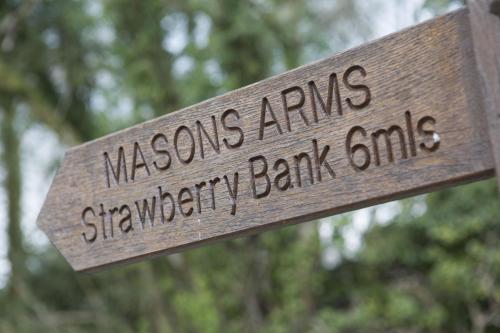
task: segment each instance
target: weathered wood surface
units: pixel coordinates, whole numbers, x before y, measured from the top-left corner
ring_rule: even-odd
[[[468,3],[473,40],[478,72],[478,83],[481,87],[482,97],[480,101],[482,104],[488,120],[488,130],[495,160],[495,164],[498,176],[500,168],[500,0],[469,0]],[[500,185],[500,177],[496,177],[499,185]]]
[[[76,271],[93,270],[112,263],[132,261],[148,256],[174,252],[212,241],[313,219],[397,199],[447,186],[493,176],[494,163],[482,108],[468,11],[463,9],[327,59],[308,65],[72,149],[68,151],[46,199],[38,223]],[[154,220],[143,210],[145,198],[151,210],[154,202]],[[212,125],[217,127],[218,147]],[[125,161],[126,168],[119,168],[119,161]]]

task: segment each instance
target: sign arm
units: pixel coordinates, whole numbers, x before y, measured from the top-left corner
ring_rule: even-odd
[[[164,116],[70,149],[67,153],[50,189],[37,223],[76,271],[88,271],[190,248],[208,243],[339,213],[492,176],[500,166],[500,19],[489,11],[500,12],[498,1],[477,0],[470,2],[470,6],[328,58],[290,71]]]

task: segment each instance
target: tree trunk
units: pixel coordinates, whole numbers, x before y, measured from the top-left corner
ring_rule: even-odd
[[[10,298],[16,298],[25,273],[25,259],[26,255],[24,247],[21,226],[21,176],[20,143],[19,136],[16,130],[15,111],[10,102],[3,111],[3,118],[1,126],[1,137],[3,148],[3,156],[2,161],[5,172],[4,186],[7,198],[7,235],[9,244],[8,249],[8,256],[11,266],[11,273],[8,286],[8,293]]]

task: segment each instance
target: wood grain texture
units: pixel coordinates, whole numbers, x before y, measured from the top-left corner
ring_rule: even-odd
[[[494,165],[480,99],[468,11],[463,9],[335,56],[282,74],[162,117],[69,150],[53,183],[37,222],[76,271],[86,271],[156,255],[175,252],[212,241],[327,216],[493,175]],[[154,217],[144,210],[145,199]],[[125,161],[126,168],[119,168],[119,161]]]
[[[469,0],[468,4],[473,40],[475,56],[478,70],[478,82],[482,96],[481,101],[488,120],[488,130],[493,152],[497,172],[497,176],[500,169],[500,0]],[[496,177],[499,185],[500,185],[500,177]]]

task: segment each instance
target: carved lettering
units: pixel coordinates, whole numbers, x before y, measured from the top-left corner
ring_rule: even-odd
[[[282,134],[283,133],[271,106],[266,96],[262,99],[260,119],[259,134],[258,138],[259,140],[263,140],[264,136],[264,132],[265,128],[272,126],[275,126],[278,134]],[[272,119],[272,120],[267,121],[266,118],[267,113],[270,113],[269,114]]]
[[[355,170],[360,171],[366,170],[370,165],[372,158],[375,166],[382,166],[382,156],[387,156],[387,162],[392,163],[396,162],[395,152],[395,148],[400,151],[399,159],[403,160],[417,155],[415,132],[417,132],[421,139],[420,150],[426,152],[434,152],[440,147],[440,135],[433,129],[429,129],[429,126],[435,127],[436,123],[435,119],[429,116],[425,116],[418,120],[416,131],[413,127],[412,114],[408,111],[404,113],[406,128],[406,136],[403,127],[394,124],[385,128],[374,130],[370,135],[362,126],[355,126],[350,129],[346,138],[346,150],[347,156],[351,165]],[[359,143],[353,144],[354,140]],[[408,145],[410,152],[408,154]],[[366,139],[370,136],[370,140]]]
[[[94,217],[96,216],[94,211],[92,207],[86,207],[83,211],[81,217],[81,222],[85,227],[89,227],[93,230],[92,235],[93,236],[89,236],[88,237],[87,232],[82,232],[82,236],[86,244],[92,243],[96,240],[97,236],[97,228],[95,224],[87,221],[86,219],[87,213],[91,213]]]
[[[424,129],[424,127],[428,124],[432,126],[436,125],[436,120],[430,116],[426,116],[419,120],[417,125],[418,133],[422,136],[424,140],[428,138],[428,141],[432,141],[432,145],[428,146],[427,142],[421,142],[420,147],[423,151],[430,152],[434,152],[439,148],[440,144],[440,138],[438,133],[434,130]]]
[[[346,142],[346,151],[348,159],[351,165],[354,169],[358,171],[362,171],[368,168],[370,164],[371,158],[369,149],[366,145],[359,143],[352,146],[352,141],[356,133],[359,133],[364,139],[367,135],[367,134],[364,128],[360,126],[355,126],[350,129],[347,135]],[[363,162],[359,164],[359,157],[356,159],[356,155],[357,151],[363,153]]]
[[[178,159],[181,163],[186,165],[188,164],[193,160],[195,152],[195,142],[194,137],[190,129],[186,126],[181,126],[176,130],[174,138],[174,143],[176,154]],[[180,145],[179,138],[181,134],[182,133],[188,134],[187,135],[187,139],[188,137],[187,143],[189,152],[187,157],[185,158],[181,156],[180,149]],[[184,138],[186,138],[186,135],[184,135]]]
[[[274,180],[274,184],[276,188],[280,191],[285,191],[288,189],[293,187],[291,181],[290,168],[288,162],[284,159],[279,158],[275,163],[273,167],[274,171],[279,171],[281,165],[282,167],[283,165],[282,171],[277,174]],[[283,184],[282,182],[283,178],[285,180]]]
[[[211,117],[212,123],[212,135],[209,135],[204,125],[200,121],[196,121],[196,125],[198,134],[198,142],[199,142],[201,158],[205,158],[205,153],[202,135],[202,133],[214,151],[218,154],[220,153],[220,147],[216,121],[214,116]]]
[[[303,121],[306,126],[310,126],[308,120],[304,113],[303,107],[305,102],[305,96],[304,92],[301,88],[297,86],[293,86],[282,91],[281,95],[286,122],[287,128],[290,133],[292,131],[291,124],[290,116],[290,112],[294,111],[298,111],[299,114]],[[290,94],[298,95],[298,101],[294,104],[290,105],[288,98]]]
[[[227,125],[227,118],[232,115],[236,120],[239,120],[240,118],[239,114],[236,110],[232,109],[228,109],[222,114],[221,118],[221,122],[223,127],[226,131],[233,132],[237,132],[238,134],[238,140],[234,143],[230,143],[228,139],[224,137],[223,141],[225,145],[228,149],[234,149],[239,147],[243,144],[244,140],[244,133],[240,126],[232,125]]]
[[[165,221],[170,222],[174,219],[175,213],[175,202],[173,196],[168,192],[163,192],[162,188],[160,185],[158,188],[160,205],[161,221],[162,225],[163,223],[164,225]],[[167,199],[170,205],[170,212],[167,218],[165,212],[165,207]]]
[[[166,146],[168,142],[167,138],[164,134],[160,133],[158,133],[152,138],[151,142],[151,146],[154,153],[161,156],[165,159],[161,165],[157,160],[153,161],[153,163],[154,167],[158,170],[168,170],[171,164],[171,157],[169,152]],[[157,147],[162,140],[163,142],[164,147],[162,148]]]
[[[115,184],[120,185],[120,175],[124,175],[123,176],[125,183],[128,182],[125,155],[123,147],[119,147],[118,152],[117,166],[114,168],[112,163],[107,152],[104,152],[103,157],[104,155],[104,161],[106,173],[107,187],[109,188],[111,187],[110,176],[110,169],[112,174]]]
[[[358,117],[365,124],[354,124],[347,132],[344,143],[346,156],[338,156],[332,147],[338,147],[336,142],[328,142],[329,136],[315,136],[316,131],[324,130],[320,121],[329,121],[326,125],[337,131],[331,120],[341,120],[346,107],[352,110],[360,110],[369,106],[372,97],[370,88],[366,84],[367,71],[361,65],[352,65],[343,73],[330,72],[327,81],[310,80],[302,85],[294,84],[259,98],[254,119],[258,119],[257,140],[269,139],[280,144],[248,158],[247,170],[236,162],[238,169],[225,174],[214,175],[222,166],[217,162],[205,165],[208,175],[205,179],[190,180],[190,174],[197,177],[199,173],[189,173],[190,164],[196,159],[196,167],[208,157],[237,149],[243,146],[246,134],[243,130],[246,126],[237,110],[226,106],[219,113],[172,128],[168,126],[162,127],[162,132],[152,133],[147,144],[120,145],[114,154],[103,153],[107,189],[114,185],[121,185],[161,173],[158,179],[166,182],[154,186],[152,192],[131,203],[111,204],[106,210],[103,203],[86,207],[80,215],[81,237],[86,244],[132,235],[145,229],[172,228],[176,219],[185,219],[190,228],[194,230],[202,224],[202,216],[221,209],[231,217],[237,215],[239,204],[251,200],[271,200],[270,196],[282,196],[288,191],[308,191],[310,187],[323,182],[333,182],[345,175],[345,170],[335,170],[345,164],[337,162],[343,158],[348,160],[347,169],[351,172],[362,172],[370,168],[378,168],[425,153],[431,153],[439,149],[441,140],[436,128],[437,122],[433,117],[424,116],[414,120],[410,111],[406,111],[398,117],[391,117],[391,123],[377,125]],[[311,131],[308,149],[288,152],[292,142],[289,135],[300,126]],[[176,168],[183,168],[182,177],[170,182],[170,173],[177,172]],[[239,193],[243,179],[250,188],[250,192]],[[260,142],[258,146],[270,148],[264,145],[276,143]],[[286,149],[288,156],[281,156],[281,149]],[[185,179],[186,183],[179,184],[179,179]],[[115,223],[120,232],[114,233]],[[274,111],[279,110],[280,119]]]
[[[265,197],[270,193],[271,188],[271,184],[269,176],[267,175],[268,165],[266,159],[262,156],[256,156],[249,159],[250,177],[251,185],[253,196],[253,198],[258,199]],[[259,193],[257,189],[257,179],[261,178],[264,177],[265,185],[265,190]],[[258,160],[262,166],[260,171],[257,173],[255,173],[255,165]]]
[[[132,230],[133,230],[132,219],[132,214],[129,206],[125,204],[123,205],[122,205],[119,211],[119,212],[121,216],[126,210],[126,215],[121,219],[119,223],[119,227],[122,232],[123,233],[127,233]],[[126,221],[127,222],[129,223],[124,227]]]
[[[193,202],[193,197],[192,193],[190,189],[185,187],[180,190],[178,195],[179,209],[181,213],[184,217],[188,217],[192,215],[193,211],[193,209],[192,205],[187,205],[187,211],[183,210],[186,208],[186,204],[189,204]]]
[[[142,209],[139,205],[139,201],[135,201],[135,203],[137,211],[141,226],[143,230],[145,225],[147,220],[149,220],[151,228],[152,227],[154,226],[155,215],[156,197],[157,196],[154,196],[150,199],[143,199],[142,202]]]
[[[336,72],[329,75],[329,80],[326,105],[314,81],[309,81],[308,84],[314,121],[317,123],[319,121],[317,108],[318,100],[322,111],[327,117],[331,116],[334,94],[335,92],[335,101],[337,105],[337,112],[340,117],[342,114],[342,103],[341,101],[339,85]]]
[[[356,65],[351,67],[344,73],[343,80],[345,86],[351,91],[362,91],[365,95],[363,100],[356,103],[350,97],[346,99],[346,101],[349,107],[354,110],[358,110],[362,109],[366,107],[370,104],[371,98],[371,92],[367,85],[361,84],[353,84],[351,80],[354,73],[359,73],[363,78],[366,77],[366,70],[362,66]]]
[[[373,145],[373,147],[375,158],[374,157],[375,165],[379,166],[381,157],[380,158],[379,140],[380,136],[384,138],[387,157],[388,162],[394,162],[394,156],[393,147],[394,147],[392,139],[395,132],[399,141],[399,145],[401,153],[401,158],[406,159],[408,158],[407,154],[405,136],[403,132],[402,128],[396,125],[392,125],[387,129],[381,129],[371,134]]]
[[[133,159],[131,177],[132,181],[135,181],[135,177],[136,171],[137,169],[144,168],[144,169],[149,177],[150,173],[150,172],[143,155],[142,151],[138,142],[134,142],[134,148]],[[140,158],[140,162],[139,163],[138,158]]]

